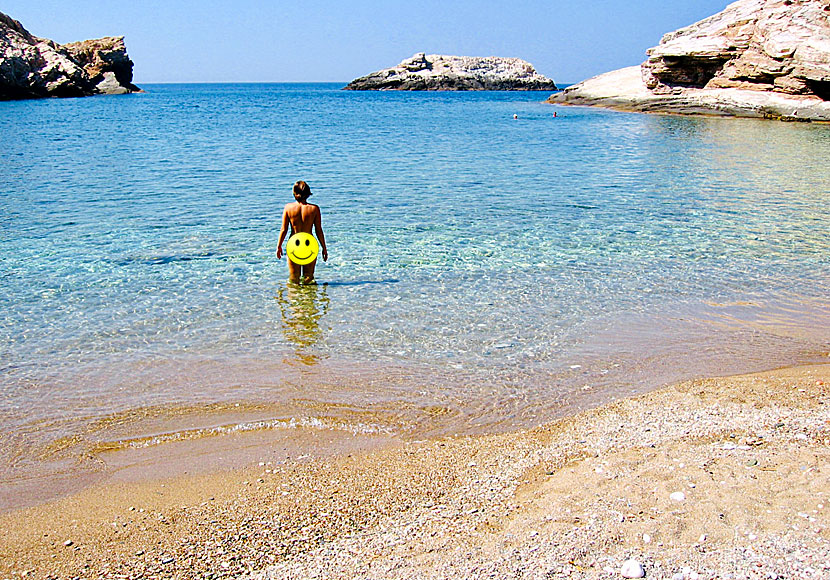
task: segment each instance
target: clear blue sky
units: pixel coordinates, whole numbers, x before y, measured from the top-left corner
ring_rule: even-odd
[[[32,33],[61,43],[112,35],[125,36],[137,84],[160,82],[236,82],[347,81],[379,69],[389,67],[418,52],[476,56],[506,56],[523,58],[559,83],[577,82],[597,74],[644,61],[646,49],[657,44],[663,34],[723,10],[728,0],[686,0],[680,3],[663,0],[519,0],[513,4],[499,0],[427,0],[404,2],[397,0],[294,0],[270,1],[238,0],[223,2],[212,0],[138,0],[133,2],[94,0],[3,0],[0,10],[20,21]]]

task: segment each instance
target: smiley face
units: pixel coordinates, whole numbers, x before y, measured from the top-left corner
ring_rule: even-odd
[[[287,244],[286,253],[289,259],[294,263],[300,265],[305,265],[311,263],[317,258],[319,247],[317,240],[311,234],[305,233],[296,233],[289,238]]]

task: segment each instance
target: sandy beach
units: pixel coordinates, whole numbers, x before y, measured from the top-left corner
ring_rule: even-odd
[[[255,465],[245,470],[90,488],[73,497],[1,515],[0,578],[567,578],[620,578],[625,561],[635,559],[647,578],[829,578],[830,570],[830,363],[734,377],[690,381],[635,398],[621,400],[532,430],[515,433],[414,442],[326,458],[307,457]]]

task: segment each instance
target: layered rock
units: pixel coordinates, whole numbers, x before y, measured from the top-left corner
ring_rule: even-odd
[[[554,81],[537,73],[531,64],[518,58],[449,56],[418,53],[395,67],[378,71],[354,80],[344,88],[350,90],[557,90]]]
[[[718,14],[664,36],[659,45],[647,51],[648,58],[642,65],[594,77],[550,98],[551,102],[608,106],[625,109],[768,117],[803,120],[830,120],[830,0],[738,0]]]
[[[0,12],[0,100],[52,97],[75,97],[99,94],[118,94],[141,91],[132,82],[133,62],[129,59],[122,37],[110,37],[62,45],[32,35],[17,21]]]

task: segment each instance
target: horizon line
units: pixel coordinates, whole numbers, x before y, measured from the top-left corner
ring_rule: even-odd
[[[255,81],[140,81],[133,79],[132,83],[138,85],[147,85],[151,84],[156,85],[211,85],[244,84],[340,84],[347,85],[352,81]],[[578,84],[574,83],[559,82],[555,81],[556,86]],[[458,92],[474,92],[472,91],[455,91]],[[404,91],[407,92],[420,92],[418,91]],[[544,90],[535,92],[546,92]],[[522,92],[520,91],[510,91],[513,92]]]

